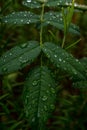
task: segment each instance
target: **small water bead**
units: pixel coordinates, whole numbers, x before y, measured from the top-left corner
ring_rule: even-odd
[[[32,85],[35,86],[36,86],[38,82],[37,81],[33,81]]]
[[[53,104],[49,106],[51,107],[50,108],[53,110],[55,107]]]
[[[3,68],[2,69],[3,72],[7,72],[9,70],[5,67]]]
[[[22,22],[25,20],[21,19],[21,23]]]
[[[45,112],[46,110],[47,112],[47,108],[48,109],[46,105],[44,107]]]
[[[27,2],[31,2],[31,0],[27,0]]]
[[[64,63],[67,61],[63,60],[63,64]]]
[[[47,96],[43,96],[42,100],[45,101],[49,98]]]
[[[55,93],[55,89],[53,88],[51,88],[51,92],[54,94]]]
[[[59,59],[60,63],[62,60],[60,57]]]
[[[12,53],[9,53],[10,56],[12,56]]]
[[[26,43],[22,44],[19,46],[22,48],[27,48],[28,44]]]
[[[54,55],[55,58],[57,58],[57,55]]]
[[[6,20],[3,22],[7,23],[9,21]]]
[[[36,117],[32,118],[32,122],[35,122],[35,118]]]
[[[19,62],[24,63],[22,64],[29,62],[29,60],[25,58],[24,60],[21,56],[19,59]]]
[[[3,58],[3,62],[6,62],[5,58],[4,60]]]
[[[50,87],[51,87],[51,84],[47,85]]]

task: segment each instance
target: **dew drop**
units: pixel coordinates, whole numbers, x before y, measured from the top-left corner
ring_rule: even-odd
[[[7,60],[3,59],[3,63],[4,62]]]
[[[32,85],[34,86],[37,85],[37,81],[33,81]]]
[[[51,92],[54,93],[55,93],[55,89],[53,88],[51,88]]]
[[[9,53],[10,56],[12,56],[12,53]]]
[[[35,122],[35,118],[32,118],[32,122]]]
[[[56,107],[54,105],[50,105],[50,107],[52,110]]]
[[[25,21],[23,20],[22,18],[21,22]]]
[[[4,72],[7,72],[8,69],[5,67],[6,68],[2,68],[3,73]]]
[[[60,57],[59,59],[60,63],[62,60]]]
[[[28,62],[30,60],[26,59],[23,59],[21,56],[19,59],[20,63],[22,63],[23,64]]]
[[[47,100],[47,96],[43,96],[42,100],[45,101]]]
[[[55,58],[57,58],[57,55],[54,55]]]
[[[47,111],[47,106],[44,106],[45,111]]]
[[[31,2],[31,0],[27,0],[27,2]]]
[[[21,48],[25,48],[29,45],[26,43],[22,44],[20,46]]]

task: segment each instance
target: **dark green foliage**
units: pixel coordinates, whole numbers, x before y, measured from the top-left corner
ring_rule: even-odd
[[[80,82],[73,83],[73,87],[85,89],[87,89],[87,81],[78,81]]]
[[[40,20],[38,15],[32,13],[28,11],[23,11],[25,12],[20,11],[22,12],[13,12],[13,13],[8,15],[3,18],[2,22],[9,23],[16,24],[20,25],[25,24],[35,23],[39,21]]]
[[[45,13],[44,15],[45,23],[49,25],[51,25],[59,29],[64,30],[64,25],[62,13],[58,12],[48,11],[50,12]],[[80,35],[79,27],[73,24],[70,24],[69,31],[70,32],[75,34]]]
[[[75,87],[87,87],[87,81],[86,66],[87,62],[81,61],[81,62],[77,59],[76,59],[70,54],[65,50],[63,48],[65,43],[67,31],[68,31],[75,34],[80,35],[79,27],[71,23],[74,5],[72,4],[72,0],[48,0],[50,1],[44,0],[25,0],[21,3],[26,6],[33,9],[29,10],[31,11],[24,11],[14,12],[6,16],[3,16],[1,20],[3,24],[4,23],[20,25],[25,24],[29,24],[33,23],[35,26],[40,25],[38,31],[39,29],[39,41],[29,41],[23,44],[18,45],[13,48],[1,56],[0,61],[0,73],[1,75],[11,73],[15,71],[19,70],[29,65],[39,56],[39,63],[37,63],[38,67],[31,67],[31,71],[26,78],[26,80],[24,83],[23,100],[24,104],[24,108],[29,124],[33,130],[46,130],[45,125],[49,117],[50,113],[54,108],[55,99],[56,95],[56,84],[54,79],[51,74],[51,72],[48,68],[47,66],[49,66],[49,61],[47,65],[44,59],[44,54],[50,60],[58,69],[61,72],[67,73],[71,80],[72,80],[74,88]],[[63,35],[64,33],[63,41],[60,46],[56,45],[56,44],[49,41],[43,43],[43,38],[45,42],[45,40],[43,34],[43,27],[45,30],[47,25],[52,25],[48,27],[54,26],[51,28],[53,29],[53,27],[59,29],[64,31]],[[17,122],[11,129],[15,129],[17,125],[21,124],[21,122]],[[62,7],[66,9],[61,11]],[[68,11],[66,7],[69,5],[68,10]],[[67,15],[66,15],[62,13],[66,12]],[[58,79],[57,83],[61,80]],[[50,11],[51,7],[53,11]],[[57,10],[57,8],[60,9],[60,11]],[[54,36],[53,32],[51,36]],[[55,6],[56,8],[57,6],[56,11],[55,10]],[[34,8],[38,8],[36,9],[34,11]],[[50,64],[50,68],[52,67]],[[57,85],[57,89],[58,89],[58,85]],[[41,14],[38,13],[41,12]],[[47,12],[48,9],[49,11]],[[68,15],[67,12],[69,13]],[[45,9],[46,6],[46,10]]]
[[[42,130],[44,125],[45,125],[49,115],[49,111],[53,110],[54,109],[55,95],[55,87],[56,87],[54,79],[51,77],[51,73],[50,72],[46,66],[43,66],[36,68],[30,73],[29,74],[27,78],[25,83],[23,96],[24,104],[26,115],[29,120],[29,122],[32,126],[35,125],[35,129],[38,130]]]
[[[64,6],[69,4],[71,4],[72,0],[63,0],[61,1],[61,0],[49,0],[49,1],[47,0],[47,2],[45,3],[45,6],[47,6],[47,7],[56,7],[56,6],[58,7],[58,6],[62,6],[62,5]],[[40,8],[41,7],[41,3],[39,1],[41,0],[29,0],[29,1],[23,0],[23,5],[24,5],[31,8]],[[46,1],[46,0],[45,0]]]
[[[16,71],[20,69],[21,69],[27,65],[28,65],[33,62],[33,60],[39,55],[41,48],[40,50],[39,43],[36,41],[29,41],[29,42],[22,44],[13,48],[9,51],[4,54],[0,59],[0,74],[5,74]]]
[[[86,76],[85,71],[86,73],[84,66],[80,63],[78,59],[76,59],[70,54],[68,54],[65,50],[58,46],[52,43],[48,42],[46,42],[45,44],[44,42],[43,49],[44,52],[50,60],[59,68],[65,71],[71,75],[74,80],[82,80],[80,79],[86,80]]]

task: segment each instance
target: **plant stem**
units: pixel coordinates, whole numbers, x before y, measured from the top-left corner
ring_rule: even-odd
[[[42,38],[43,30],[43,25],[42,24],[44,20],[44,2],[42,5],[41,18],[40,19],[41,23],[40,34],[40,46],[42,46],[43,42]]]
[[[62,49],[64,46],[66,38],[66,35],[64,35],[62,45]]]

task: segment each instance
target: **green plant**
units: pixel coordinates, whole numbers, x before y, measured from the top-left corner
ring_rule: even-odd
[[[87,82],[87,75],[84,63],[82,61],[82,63],[77,59],[76,59],[70,54],[65,49],[69,48],[77,43],[78,41],[72,44],[66,48],[64,49],[66,37],[67,37],[67,33],[70,32],[75,34],[80,35],[79,27],[72,23],[71,24],[72,17],[74,12],[74,0],[62,0],[64,1],[52,0],[49,1],[45,0],[24,0],[23,5],[27,6],[32,11],[28,11],[12,12],[14,13],[8,15],[1,18],[1,21],[10,24],[19,25],[28,24],[32,24],[32,23],[37,27],[40,32],[39,35],[39,41],[34,41],[34,39],[23,44],[18,45],[13,48],[1,56],[0,61],[0,74],[6,74],[11,73],[15,71],[17,71],[29,65],[37,58],[37,62],[36,60],[37,65],[35,67],[31,67],[31,71],[29,71],[29,73],[24,84],[23,98],[25,113],[26,111],[26,116],[28,119],[32,129],[38,130],[42,130],[45,129],[45,125],[50,113],[54,108],[55,100],[56,96],[56,92],[60,82],[62,80],[61,75],[59,81],[55,81],[56,77],[55,73],[52,74],[50,69],[55,70],[57,67],[57,73],[60,74],[60,72],[67,73],[68,77],[72,80],[74,86],[80,87],[85,86],[86,88]],[[53,26],[56,28],[64,31],[64,36],[63,41],[60,46],[56,44],[49,41],[46,42],[43,36],[43,33],[47,26]],[[45,7],[50,9],[50,7],[54,7],[59,7],[59,10],[48,11],[48,13],[45,9]],[[86,7],[82,8],[78,6],[75,6],[78,9],[85,9],[86,11]],[[55,37],[52,31],[50,31],[52,37]],[[41,11],[41,15],[37,14]],[[51,66],[51,63],[55,64]],[[35,15],[35,11],[37,12]]]

